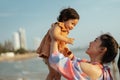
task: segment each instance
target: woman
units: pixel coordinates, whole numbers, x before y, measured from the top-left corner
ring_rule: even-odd
[[[77,58],[71,54],[68,59],[68,57],[64,57],[63,55],[59,53],[58,49],[58,45],[56,41],[53,37],[51,34],[51,37],[52,41],[51,46],[51,55],[49,59],[49,61],[51,65],[51,67],[58,71],[62,75],[67,79],[70,80],[113,80],[113,79],[110,72],[110,68],[108,66],[102,65],[104,64],[112,62],[115,58],[118,52],[118,44],[114,38],[108,34],[102,34],[101,36],[97,37],[94,41],[90,42],[89,48],[86,51],[86,52],[89,56],[90,57],[90,61],[84,60],[83,59],[81,60]],[[52,35],[52,32],[51,33]]]

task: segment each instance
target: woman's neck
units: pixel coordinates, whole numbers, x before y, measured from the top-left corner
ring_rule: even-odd
[[[90,60],[93,64],[94,63],[96,62],[101,63],[101,58],[97,56],[90,56]]]

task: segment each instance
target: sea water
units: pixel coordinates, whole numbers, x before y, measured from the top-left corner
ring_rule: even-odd
[[[13,61],[6,61],[0,62],[0,80],[45,80],[48,73],[48,69],[46,64],[45,64],[41,58],[37,57],[36,58],[26,59],[28,60]],[[87,55],[85,54],[84,50],[79,50],[81,51],[73,51],[75,55],[76,56],[82,58],[84,58],[89,59]],[[66,79],[62,77],[62,80],[66,80]]]

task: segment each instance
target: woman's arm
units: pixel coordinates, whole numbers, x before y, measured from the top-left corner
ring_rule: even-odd
[[[50,50],[50,54],[58,52],[58,43],[57,42],[51,34],[51,39],[52,37],[51,41]],[[67,54],[69,55],[68,58],[70,58],[72,60],[74,58],[74,54],[72,52],[71,54]]]
[[[57,42],[54,38],[52,34],[50,34],[51,39],[50,52],[49,62],[51,67],[59,72],[65,77],[68,79],[73,79],[74,77],[73,68],[72,70],[73,67],[72,62],[69,58],[64,56],[63,54],[59,53],[58,49],[58,45]]]

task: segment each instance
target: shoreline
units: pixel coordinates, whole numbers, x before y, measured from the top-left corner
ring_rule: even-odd
[[[0,56],[0,62],[7,61],[15,61],[28,59],[36,57],[38,57],[37,53],[26,53],[24,54],[16,54],[16,55],[12,57],[4,56]]]

